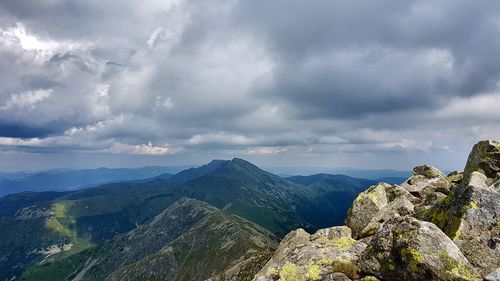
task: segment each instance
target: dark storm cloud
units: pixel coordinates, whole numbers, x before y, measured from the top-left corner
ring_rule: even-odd
[[[474,96],[496,88],[500,74],[500,28],[499,24],[500,2],[487,1],[480,4],[468,1],[378,1],[374,2],[358,1],[320,1],[313,4],[305,1],[259,1],[241,1],[235,21],[250,30],[269,45],[277,59],[274,76],[268,89],[261,89],[292,103],[308,116],[326,116],[354,118],[362,114],[379,113],[417,108],[429,108],[441,106],[454,96]]]
[[[193,0],[108,0],[65,1],[61,0],[17,1],[0,1],[0,72],[0,114],[0,145],[4,151],[11,149],[37,154],[81,151],[122,154],[180,154],[177,159],[192,159],[266,155],[268,161],[305,161],[339,165],[356,165],[356,158],[364,164],[377,164],[373,159],[390,155],[400,164],[394,155],[408,153],[416,157],[427,151],[430,158],[455,150],[461,152],[480,138],[499,138],[500,102],[500,3],[491,0],[480,3],[462,0],[416,1],[301,0],[253,1]],[[370,161],[364,162],[366,154],[371,154]]]
[[[41,128],[31,127],[25,124],[18,124],[0,123],[0,135],[4,137],[23,138],[44,137],[49,135],[56,132],[44,126]]]

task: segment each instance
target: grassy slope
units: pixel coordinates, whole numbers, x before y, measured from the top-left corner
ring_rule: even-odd
[[[265,262],[277,245],[277,240],[270,233],[247,221],[214,208],[205,203],[190,199],[182,199],[176,203],[149,223],[124,235],[119,236],[101,246],[90,249],[64,259],[33,268],[24,273],[22,280],[58,280],[71,279],[92,260],[97,261],[96,265],[87,273],[84,280],[101,280],[114,271],[110,280],[193,280],[201,277],[206,278],[215,273],[219,273],[239,260],[249,260],[241,270],[246,272],[255,273]]]

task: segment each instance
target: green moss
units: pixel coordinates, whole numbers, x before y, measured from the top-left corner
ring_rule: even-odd
[[[423,262],[423,256],[417,249],[409,247],[407,248],[402,248],[400,252],[402,260],[407,264],[408,269],[412,272],[418,272],[419,267]]]

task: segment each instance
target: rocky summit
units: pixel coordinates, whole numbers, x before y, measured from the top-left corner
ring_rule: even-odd
[[[358,280],[363,281],[388,280],[440,280],[445,281],[500,280],[500,142],[488,140],[477,143],[470,153],[464,172],[456,172],[446,175],[434,167],[425,165],[414,168],[413,175],[402,184],[396,185],[381,183],[372,186],[357,196],[349,210],[345,225],[322,229],[312,235],[300,229],[291,232],[283,239],[274,255],[253,279],[257,281]]]

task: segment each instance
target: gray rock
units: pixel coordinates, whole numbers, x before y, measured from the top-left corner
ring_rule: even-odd
[[[496,268],[495,270],[486,276],[484,277],[484,281],[500,281],[500,268]]]
[[[440,171],[436,168],[431,166],[423,165],[414,168],[413,176],[404,183],[401,186],[413,195],[425,201],[426,198],[431,194],[438,192],[445,194],[449,194],[452,185],[449,179]]]
[[[301,229],[293,231],[284,238],[273,257],[255,277],[254,280],[264,281],[279,280],[348,280],[346,279],[330,279],[340,274],[335,275],[334,273],[341,273],[350,279],[361,278],[357,265],[358,258],[367,245],[363,242],[352,239],[344,227],[333,227],[335,228],[322,230],[313,235],[309,235]]]
[[[420,203],[421,200],[413,196],[405,189],[397,185],[390,185],[385,183],[381,183],[371,187],[357,197],[348,213],[346,221],[346,225],[352,229],[353,235],[357,239],[366,237],[373,234],[377,231],[381,224],[391,218],[401,216],[409,215],[414,213],[414,203]]]
[[[369,274],[385,280],[480,280],[479,275],[454,243],[437,227],[432,223],[420,221],[411,217],[401,217],[388,220],[379,232],[375,234],[360,258],[359,267],[364,274]]]
[[[462,172],[454,171],[447,175],[448,180],[453,184],[460,184],[462,182],[463,178],[463,174]]]
[[[434,223],[448,235],[462,251],[467,258],[478,270],[483,276],[500,266],[500,229],[500,194],[494,185],[488,186],[494,180],[490,177],[496,177],[500,160],[500,148],[498,142],[490,141],[482,141],[474,146],[469,158],[464,175],[464,181],[458,186],[440,203],[414,216]]]
[[[476,144],[469,155],[467,163],[464,172],[464,180],[465,184],[469,184],[471,174],[475,171],[485,175],[488,179],[487,184],[488,186],[492,184],[500,179],[500,142],[492,140],[485,140],[487,141],[482,141]]]
[[[358,238],[362,232],[368,225],[376,215],[386,207],[388,203],[387,197],[385,189],[391,185],[384,183],[380,183],[369,188],[365,191],[359,194],[353,203],[351,208],[349,209],[345,224],[353,231],[353,237]]]
[[[335,273],[330,274],[323,279],[325,281],[352,281],[352,279],[351,279],[344,274],[339,272],[335,272]]]

